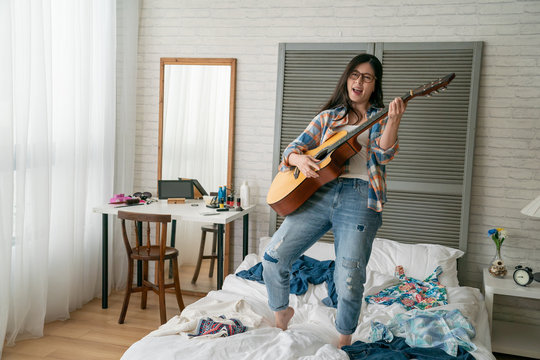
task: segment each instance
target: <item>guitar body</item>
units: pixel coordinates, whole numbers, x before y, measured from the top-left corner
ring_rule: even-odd
[[[307,178],[300,171],[295,177],[295,171],[291,170],[283,172],[278,172],[271,185],[267,197],[267,202],[280,216],[285,216],[293,212],[300,206],[323,185],[335,179],[343,173],[343,168],[346,161],[361,150],[361,146],[354,137],[326,155],[319,163],[318,178]],[[347,136],[347,131],[340,131],[333,136],[318,147],[310,150],[304,153],[306,155],[311,155],[315,157],[340,140]]]

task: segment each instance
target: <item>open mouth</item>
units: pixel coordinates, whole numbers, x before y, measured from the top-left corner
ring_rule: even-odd
[[[363,91],[363,89],[355,88],[353,86],[352,91],[353,93],[358,96],[362,95]]]

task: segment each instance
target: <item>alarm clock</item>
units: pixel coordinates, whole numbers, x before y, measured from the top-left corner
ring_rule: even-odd
[[[534,276],[532,272],[532,269],[528,267],[524,267],[521,265],[517,265],[515,269],[513,276],[515,283],[521,286],[526,286],[532,283]]]

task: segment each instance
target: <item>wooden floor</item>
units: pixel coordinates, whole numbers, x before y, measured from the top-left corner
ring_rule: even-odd
[[[43,338],[19,341],[12,347],[5,347],[1,358],[5,360],[28,360],[45,359],[49,360],[76,359],[92,360],[97,359],[119,359],[129,346],[159,326],[159,312],[157,295],[150,293],[148,297],[147,310],[140,310],[140,294],[132,294],[124,325],[117,324],[123,299],[123,292],[114,292],[109,298],[109,309],[101,309],[101,299],[95,299],[71,314],[71,319],[64,321],[56,321],[45,325]],[[215,289],[215,273],[213,278],[208,278],[208,265],[203,263],[198,281],[194,286],[190,283],[193,275],[194,267],[181,267],[180,272],[181,287],[191,293],[197,293]],[[174,294],[166,293],[167,319],[179,313]],[[528,360],[528,358],[502,354],[495,354],[497,360]],[[199,299],[199,296],[183,295],[185,306]]]
[[[212,290],[217,289],[217,269],[217,262],[215,265],[213,275],[212,277],[209,277],[209,269],[210,261],[208,260],[203,261],[199,275],[195,284],[191,283],[192,278],[195,271],[195,266],[185,265],[180,268],[180,273],[184,275],[180,279],[181,283],[182,291],[190,295],[202,296]]]
[[[95,299],[85,305],[81,309],[71,313],[71,319],[64,321],[56,321],[45,325],[43,338],[18,341],[13,347],[5,346],[1,358],[5,360],[58,359],[83,359],[87,360],[100,359],[119,359],[129,346],[160,326],[159,316],[158,297],[152,293],[148,294],[147,310],[140,309],[140,293],[132,294],[124,325],[117,324],[124,296],[124,292],[113,292],[109,298],[109,309],[101,309],[101,299]],[[196,285],[191,285],[194,267],[181,267],[180,272],[180,282],[183,290],[199,292],[208,291],[215,287],[215,272],[213,278],[208,278],[208,265],[203,263]],[[166,293],[167,319],[179,313],[174,293]],[[201,297],[183,294],[183,298],[185,305],[191,304]]]

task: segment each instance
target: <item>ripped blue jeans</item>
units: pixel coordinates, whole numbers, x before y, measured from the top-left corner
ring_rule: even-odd
[[[268,294],[270,307],[274,312],[288,308],[290,271],[292,264],[325,233],[332,228],[334,234],[336,259],[334,277],[338,299],[337,312],[335,324],[338,332],[345,335],[354,334],[359,318],[366,276],[366,267],[370,256],[373,240],[382,222],[381,213],[367,208],[367,201],[369,184],[365,180],[348,178],[339,178],[324,185],[299,208],[287,217],[273,236],[265,251],[263,262],[263,276]]]

